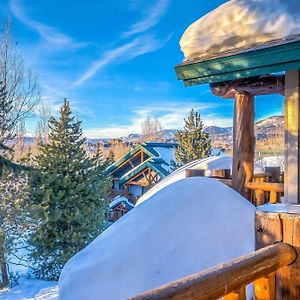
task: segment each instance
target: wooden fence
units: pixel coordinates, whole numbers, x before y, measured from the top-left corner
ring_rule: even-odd
[[[166,285],[146,292],[130,299],[133,300],[185,300],[207,300],[218,299],[222,297],[227,300],[231,299],[242,300],[246,300],[246,295],[245,286],[276,271],[281,268],[293,264],[297,259],[297,252],[293,247],[288,244],[282,243],[278,243],[264,248],[250,254],[210,269],[206,271],[194,274]],[[266,295],[266,298],[260,298],[266,300],[271,299],[270,295]],[[263,282],[259,281],[255,285],[259,285]],[[261,288],[265,290],[266,287]]]

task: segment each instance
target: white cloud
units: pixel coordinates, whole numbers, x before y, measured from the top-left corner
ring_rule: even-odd
[[[96,128],[84,130],[84,134],[89,138],[114,138],[127,136],[132,133],[141,133],[141,124],[145,119],[147,115],[150,115],[158,118],[164,129],[178,129],[182,128],[184,124],[184,120],[188,115],[191,109],[193,108],[200,113],[205,126],[232,126],[232,118],[226,118],[219,116],[221,115],[207,113],[210,110],[216,109],[223,104],[202,103],[191,101],[182,101],[178,102],[161,102],[159,106],[151,106],[137,109],[132,112],[132,117],[129,117],[129,125],[121,125],[111,124],[104,128]]]
[[[159,23],[160,20],[165,13],[167,9],[169,4],[169,0],[158,0],[153,7],[150,8],[147,13],[147,16],[141,20],[131,26],[130,29],[122,34],[123,37],[128,37],[133,35],[136,34],[144,32],[148,30]]]
[[[108,65],[115,64],[120,64],[126,62],[144,54],[156,51],[164,46],[170,38],[170,35],[165,41],[157,40],[150,35],[146,35],[141,37],[137,38],[130,42],[119,46],[113,49],[108,50],[107,52],[102,55],[102,57],[92,63],[88,69],[74,82],[73,86],[75,87],[79,86],[86,81],[95,75],[99,71],[104,68]]]
[[[35,31],[46,41],[54,46],[58,48],[66,48],[68,49],[73,48],[77,48],[85,46],[87,44],[77,42],[72,38],[65,34],[61,32],[56,28],[49,26],[34,20],[29,17],[26,12],[20,0],[10,0],[9,3],[10,8],[13,14],[18,20],[29,28]]]

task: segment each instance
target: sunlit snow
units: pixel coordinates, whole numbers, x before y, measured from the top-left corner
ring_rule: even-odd
[[[299,0],[231,0],[206,15],[191,25],[185,32],[180,42],[181,48],[186,58],[189,59],[199,58],[212,55],[239,48],[246,48],[256,44],[259,44],[278,39],[284,39],[288,37],[300,34],[300,11]]]

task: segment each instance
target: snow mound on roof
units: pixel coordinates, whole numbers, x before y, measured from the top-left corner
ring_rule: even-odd
[[[119,205],[120,204],[125,203],[129,205],[127,206],[133,207],[135,206],[131,203],[129,201],[126,197],[122,196],[117,196],[117,198],[116,196],[110,204],[109,203],[109,208],[113,208]]]
[[[224,169],[232,169],[232,156],[223,155],[225,156],[218,156],[210,157],[194,161],[183,166],[172,173],[159,182],[147,192],[139,198],[136,204],[137,205],[147,200],[151,197],[157,192],[169,185],[173,183],[186,177],[186,172],[185,174],[186,169],[190,169],[205,170],[205,176],[212,176],[213,170]],[[264,168],[260,163],[255,163],[254,168],[254,174],[263,173],[266,172]]]
[[[300,34],[300,17],[299,0],[232,0],[227,2],[194,23],[186,30],[180,42],[181,48],[186,58],[190,59],[199,58],[212,55],[239,48],[244,48],[278,39],[283,39],[292,36]]]
[[[283,173],[284,169],[284,156],[280,155],[276,156],[271,156],[265,157],[259,160],[258,162],[262,165],[266,167],[280,167],[280,168]]]
[[[65,265],[59,281],[60,300],[91,300],[97,299],[122,300],[136,295],[144,291],[216,265],[248,253],[254,250],[254,206],[237,193],[219,182],[209,178],[186,178],[168,186],[154,195],[147,201],[136,207],[111,226],[87,247],[76,255]]]

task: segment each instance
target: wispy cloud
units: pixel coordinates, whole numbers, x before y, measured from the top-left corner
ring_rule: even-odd
[[[128,118],[129,122],[127,125],[110,124],[104,128],[98,128],[88,129],[83,132],[88,138],[110,138],[126,136],[132,133],[141,133],[141,125],[147,115],[150,115],[158,118],[164,129],[177,129],[182,128],[184,124],[184,120],[192,108],[199,112],[203,118],[203,122],[205,126],[232,126],[232,117],[224,118],[223,116],[215,114],[208,113],[223,105],[222,104],[218,104],[206,102],[199,103],[201,102],[187,100],[183,101],[182,99],[179,101],[171,101],[167,102],[161,101],[160,105],[154,106],[155,105],[136,109],[131,113],[131,117]]]
[[[170,38],[170,36],[166,39],[162,41],[156,39],[149,35],[145,35],[137,38],[130,42],[109,50],[101,56],[98,60],[94,61],[86,71],[74,82],[73,87],[79,86],[92,77],[99,71],[106,67],[107,65],[124,63],[144,54],[156,51],[164,46]]]
[[[122,33],[123,38],[124,37],[128,37],[133,35],[136,34],[144,32],[148,30],[154,26],[157,25],[160,20],[164,15],[169,5],[170,1],[171,0],[159,0],[147,11],[147,15],[141,20],[133,24],[128,31]]]
[[[46,25],[33,19],[29,17],[24,8],[20,0],[10,0],[9,3],[10,8],[15,18],[16,18],[22,23],[32,30],[37,32],[41,37],[49,43],[56,47],[63,48],[68,47],[68,49],[73,48],[77,48],[82,47],[86,45],[86,43],[81,43],[76,41],[72,38],[65,34],[61,32],[56,28]]]

